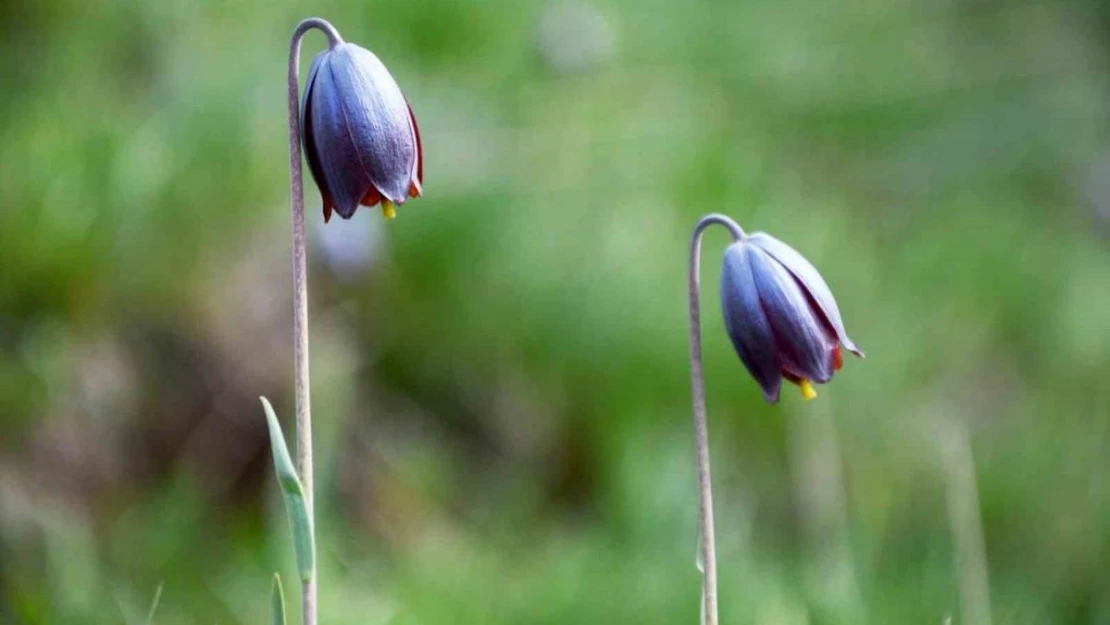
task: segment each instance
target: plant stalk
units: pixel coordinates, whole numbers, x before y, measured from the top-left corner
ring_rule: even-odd
[[[299,114],[299,60],[301,40],[308,31],[314,28],[322,31],[327,37],[331,48],[343,42],[337,31],[327,21],[317,18],[310,18],[298,23],[291,37],[288,62],[288,129],[292,226],[292,238],[294,325],[293,332],[294,346],[296,421],[296,455],[298,472],[303,488],[309,515],[314,527],[312,434],[311,429],[309,368],[308,313],[305,223],[302,172],[301,132]],[[317,589],[316,570],[302,584],[302,625],[317,625]]]
[[[707,420],[706,413],[700,321],[700,252],[702,235],[708,226],[718,224],[728,228],[734,242],[744,236],[743,229],[726,215],[711,214],[702,218],[695,227],[691,238],[689,272],[689,315],[690,351],[693,409],[699,497],[699,531],[698,560],[702,574],[701,611],[701,622],[705,625],[718,625],[718,604],[715,542]]]

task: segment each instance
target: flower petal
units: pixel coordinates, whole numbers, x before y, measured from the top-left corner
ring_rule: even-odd
[[[749,244],[746,248],[752,267],[752,273],[760,301],[772,330],[777,351],[783,369],[799,377],[821,383],[828,382],[833,373],[830,355],[835,343],[834,338],[826,332],[796,280],[786,268],[761,249]]]
[[[336,58],[336,51],[332,50],[321,62],[313,83],[307,112],[310,122],[311,136],[325,186],[335,205],[336,211],[347,220],[353,215],[359,203],[371,186],[371,182],[349,130],[344,111],[344,96],[337,87],[332,69]]]
[[[786,268],[802,286],[815,303],[841,343],[846,348],[858,356],[863,356],[863,352],[857,347],[847,335],[838,306],[830,289],[816,268],[798,252],[788,245],[765,233],[757,232],[749,236],[748,240],[754,245],[768,254]]]
[[[384,198],[401,205],[406,200],[418,159],[415,135],[408,105],[400,89],[386,68],[372,52],[354,44],[346,43],[333,48],[328,66],[335,87],[341,95],[339,99],[350,138],[356,149],[360,162],[370,181]]]
[[[416,152],[416,161],[414,165],[414,173],[413,178],[410,182],[409,197],[418,197],[422,194],[423,172],[423,152],[421,136],[418,125],[410,104],[406,101],[410,119],[412,126],[415,142]]]
[[[300,116],[301,138],[306,160],[312,177],[321,195],[325,221],[328,221],[334,204],[327,189],[316,151],[316,146],[312,135],[311,112],[311,96],[315,79],[324,58],[328,51],[323,51],[315,57],[312,63],[301,101]]]
[[[720,295],[726,329],[738,355],[749,372],[761,387],[765,400],[772,404],[778,402],[782,380],[781,367],[778,360],[772,328],[761,305],[753,274],[752,255],[749,245],[741,241],[728,247],[725,252],[721,276]]]
[[[299,117],[300,124],[302,131],[302,141],[304,138],[304,132],[306,121],[307,110],[309,106],[309,100],[310,94],[320,67],[330,50],[324,50],[316,55],[313,60],[303,90],[300,104]]]

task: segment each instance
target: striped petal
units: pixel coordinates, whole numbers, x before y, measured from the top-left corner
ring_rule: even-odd
[[[774,341],[782,369],[798,377],[823,383],[831,379],[833,372],[831,353],[835,345],[833,337],[825,331],[803,292],[791,273],[763,250],[753,245],[747,246],[758,296],[774,335]]]
[[[408,104],[409,115],[413,131],[416,150],[416,157],[412,179],[410,183],[409,197],[419,197],[422,195],[423,173],[423,150],[421,137],[418,125],[410,104]]]
[[[864,356],[862,352],[847,335],[838,306],[830,289],[816,268],[798,252],[788,245],[765,233],[753,233],[748,239],[752,244],[768,254],[789,271],[814,302],[841,344],[847,349],[858,356]]]
[[[778,402],[782,380],[781,368],[776,353],[773,329],[761,305],[754,275],[753,259],[756,252],[751,246],[742,241],[729,246],[725,251],[721,278],[720,295],[726,329],[738,355],[749,372],[761,387],[765,400],[772,404]]]
[[[369,190],[371,182],[356,145],[349,131],[342,93],[337,87],[332,67],[335,61],[337,48],[327,54],[321,63],[314,79],[307,112],[311,126],[310,140],[313,144],[326,190],[334,202],[336,210],[343,218],[351,218],[359,203]]]
[[[334,87],[341,95],[337,99],[340,105],[348,133],[363,171],[380,195],[397,204],[402,204],[407,199],[410,186],[418,162],[416,140],[408,105],[400,89],[381,61],[370,51],[353,44],[346,43],[338,46],[331,53],[328,66]]]
[[[321,196],[325,221],[329,220],[334,204],[328,191],[316,150],[316,144],[313,138],[313,129],[311,121],[311,99],[316,76],[325,57],[329,51],[323,51],[313,60],[305,86],[300,108],[300,125],[302,133],[302,143],[311,175],[316,184]]]

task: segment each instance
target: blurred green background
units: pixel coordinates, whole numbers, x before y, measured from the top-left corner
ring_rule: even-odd
[[[696,623],[699,581],[694,566],[696,510],[684,288],[689,230],[701,214],[718,211],[789,242],[822,269],[867,360],[851,360],[814,403],[786,391],[780,406],[768,408],[727,343],[715,287],[724,233],[709,233],[704,258],[704,330],[724,624],[1110,623],[1110,4],[1101,1],[879,0],[520,1],[424,0],[289,2],[3,0],[0,21],[0,623],[140,623],[158,584],[163,583],[157,624],[266,622],[271,571],[281,570],[295,606],[293,559],[257,395],[269,395],[289,431],[293,407],[285,79],[288,36],[299,19],[317,14],[384,60],[412,103],[425,138],[425,194],[385,224],[376,210],[323,226],[315,186],[305,184],[314,236],[310,261],[322,623]],[[302,68],[325,43],[319,33],[305,39]]]

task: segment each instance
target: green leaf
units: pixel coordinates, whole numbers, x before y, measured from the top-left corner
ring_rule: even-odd
[[[160,583],[157,588],[151,603],[145,622],[146,625],[152,625],[155,614],[159,604],[164,584]]]
[[[308,508],[303,489],[288,451],[279,423],[271,405],[265,397],[260,397],[267,419],[275,469],[284,499],[293,539],[297,564],[302,582],[308,582],[313,575],[315,564],[315,548],[312,516]]]
[[[285,607],[285,603],[280,575],[275,572],[273,580],[273,584],[271,600],[272,616],[272,625],[286,625]]]

